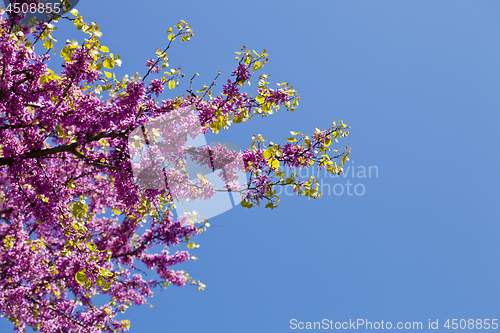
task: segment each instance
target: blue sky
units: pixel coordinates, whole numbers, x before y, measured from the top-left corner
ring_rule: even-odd
[[[439,321],[439,331],[449,331],[443,327],[447,319],[500,319],[500,254],[499,155],[500,93],[500,3],[495,1],[245,1],[143,1],[80,1],[77,7],[86,20],[100,23],[103,43],[124,60],[116,75],[144,73],[146,60],[153,57],[155,49],[167,45],[167,29],[183,19],[192,25],[195,35],[189,43],[176,43],[168,53],[172,67],[182,66],[186,85],[195,71],[201,75],[195,81],[196,89],[210,83],[220,69],[218,92],[238,63],[233,58],[243,45],[260,52],[265,47],[271,59],[258,73],[271,74],[270,83],[290,82],[301,95],[299,108],[293,114],[282,110],[270,117],[234,125],[227,132],[207,137],[207,141],[230,141],[244,148],[250,146],[253,133],[276,142],[284,142],[290,131],[312,133],[315,127],[327,127],[337,119],[352,127],[348,138],[340,140],[339,147],[352,147],[350,166],[357,172],[334,178],[321,176],[319,180],[337,190],[316,201],[284,195],[278,210],[238,207],[210,220],[213,227],[195,239],[202,246],[192,252],[200,260],[177,266],[208,285],[204,293],[189,286],[158,291],[150,301],[153,306],[131,307],[123,317],[131,319],[131,332],[239,332],[292,332],[290,321],[312,322],[326,319],[341,323],[361,319],[373,322],[422,322],[425,331],[429,321]],[[74,38],[74,31],[61,27],[56,39]],[[360,167],[373,167],[371,178],[356,177]],[[178,88],[162,95],[166,100],[184,91]],[[7,331],[12,326],[4,319],[0,321],[0,331]],[[256,76],[247,92],[255,93]],[[347,195],[347,180],[353,185]]]

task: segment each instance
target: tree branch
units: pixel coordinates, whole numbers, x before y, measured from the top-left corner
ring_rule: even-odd
[[[0,158],[0,166],[13,164],[16,158],[30,159],[31,158],[43,157],[54,154],[62,152],[69,152],[73,153],[77,147],[79,147],[78,143],[73,143],[68,145],[64,145],[52,148],[38,150],[24,154],[25,155],[19,155],[14,157],[10,157]],[[115,138],[119,137],[127,139],[126,133],[127,130],[120,133],[101,133],[87,139],[86,142],[87,143],[98,141],[103,138]]]

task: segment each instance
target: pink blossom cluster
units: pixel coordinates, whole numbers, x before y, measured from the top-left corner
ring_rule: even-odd
[[[159,73],[160,69],[159,67],[155,65],[155,62],[157,62],[153,59],[149,59],[146,64],[147,67],[151,68],[151,72],[154,73]]]

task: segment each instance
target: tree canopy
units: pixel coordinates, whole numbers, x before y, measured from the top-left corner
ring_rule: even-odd
[[[186,251],[173,252],[171,248],[185,242],[190,249],[198,248],[191,238],[207,229],[209,221],[185,214],[174,217],[175,200],[209,200],[217,190],[202,174],[194,179],[187,177],[183,158],[220,170],[218,162],[228,165],[222,177],[227,185],[224,190],[240,195],[242,206],[248,208],[264,203],[266,208],[275,209],[280,201],[275,189],[279,186],[291,186],[297,194],[315,198],[321,197],[316,179],[301,179],[295,172],[288,176],[282,169],[287,167],[322,168],[339,175],[351,148],[333,149],[333,142],[348,135],[348,128],[341,120],[324,129],[317,128],[309,135],[292,132],[283,144],[270,142],[261,135],[255,135],[250,147],[236,153],[221,145],[184,149],[186,141],[163,146],[182,148],[157,153],[170,163],[170,168],[160,167],[169,186],[162,188],[144,186],[134,174],[133,165],[134,144],[131,138],[138,128],[148,141],[171,142],[186,140],[186,132],[192,137],[222,131],[259,116],[270,116],[280,108],[293,112],[297,108],[299,96],[289,83],[279,83],[276,89],[270,88],[269,75],[260,74],[255,95],[241,91],[257,70],[261,70],[269,59],[266,51],[251,51],[244,47],[236,53],[236,68],[218,96],[214,96],[213,88],[218,77],[196,90],[196,73],[192,73],[188,90],[174,99],[157,100],[165,88],[175,91],[184,77],[179,68],[170,68],[167,52],[174,43],[188,41],[195,35],[190,25],[183,20],[167,30],[165,49],[157,49],[155,57],[147,60],[145,74],[117,79],[113,69],[121,64],[121,59],[100,42],[101,32],[97,22],[86,23],[79,13],[63,1],[60,14],[51,13],[33,27],[20,25],[24,13],[3,12],[0,25],[0,312],[14,323],[16,331],[22,331],[28,326],[44,332],[120,332],[128,330],[130,322],[114,320],[117,314],[133,304],[145,304],[156,287],[195,285],[198,290],[205,290],[205,284],[181,270],[171,270],[173,265],[197,258]],[[57,23],[67,19],[87,37],[81,41],[70,40],[59,50],[55,50]],[[65,64],[60,72],[47,67],[50,56],[61,56]],[[156,273],[157,278],[146,281],[136,266],[140,263]],[[158,128],[145,129],[145,125],[159,119],[169,119]],[[109,300],[100,306],[93,300],[99,293]],[[149,253],[154,245],[165,246],[160,253]],[[249,176],[244,182],[236,182],[238,172]],[[139,164],[152,162],[143,156]],[[231,165],[236,157],[244,163]],[[39,1],[16,1],[30,5]]]

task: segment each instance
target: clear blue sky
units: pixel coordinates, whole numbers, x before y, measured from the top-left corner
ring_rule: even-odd
[[[342,120],[351,127],[350,136],[339,143],[353,148],[349,164],[357,173],[323,180],[340,195],[325,193],[320,200],[284,196],[278,210],[236,208],[212,219],[213,228],[196,238],[201,247],[193,252],[200,260],[177,266],[208,285],[205,292],[196,291],[194,287],[173,288],[157,293],[149,302],[155,306],[130,307],[123,318],[131,319],[131,332],[180,332],[221,333],[291,332],[290,319],[310,323],[326,319],[341,322],[360,319],[376,322],[422,322],[426,331],[429,322],[439,320],[439,332],[447,319],[500,319],[500,207],[499,203],[500,47],[500,2],[492,1],[145,1],[81,1],[77,7],[87,20],[100,23],[103,44],[122,56],[123,64],[116,74],[145,73],[145,62],[167,43],[166,29],[183,19],[192,25],[195,35],[189,43],[176,43],[168,54],[171,66],[181,66],[187,82],[194,72],[200,73],[194,84],[198,90],[221,70],[218,92],[236,66],[233,54],[243,46],[260,51],[265,47],[271,59],[259,72],[271,74],[270,83],[290,82],[301,95],[300,106],[294,114],[283,110],[269,118],[233,125],[231,129],[206,141],[231,141],[248,148],[253,134],[261,134],[275,142],[284,142],[290,131],[313,132],[315,127],[329,127],[333,120]],[[356,177],[360,167],[374,167],[370,178]],[[347,181],[356,186],[363,195],[347,195]],[[11,324],[1,319],[0,332],[9,331]],[[75,36],[62,31],[56,36],[60,41]],[[163,95],[166,99],[182,91],[178,88]],[[248,91],[255,92],[256,78]]]

